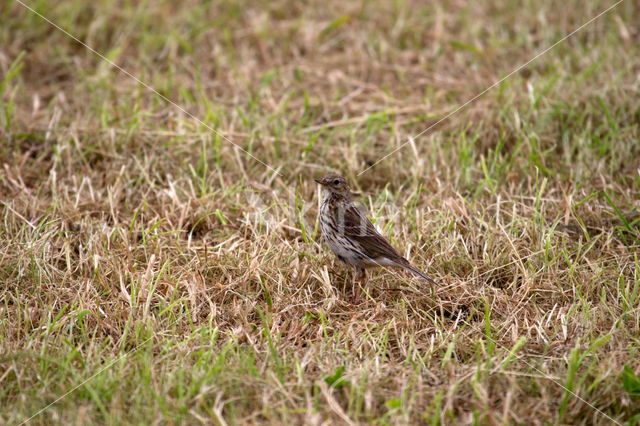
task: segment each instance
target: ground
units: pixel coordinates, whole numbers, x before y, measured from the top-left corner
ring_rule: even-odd
[[[0,10],[0,424],[48,424],[253,423],[502,424],[636,424],[640,416],[640,99],[640,15],[637,2],[626,0],[526,66],[517,68],[608,8],[614,1],[335,1],[98,1],[4,0]],[[351,273],[323,246],[317,225],[318,189],[312,179],[331,172],[343,173],[357,192],[360,206],[404,256],[439,282],[435,287],[397,270],[371,270],[364,303],[351,305]],[[24,6],[30,7],[128,72],[123,73]],[[460,110],[456,109],[507,75],[506,79]]]

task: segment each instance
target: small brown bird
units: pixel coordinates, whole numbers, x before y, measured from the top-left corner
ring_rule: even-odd
[[[361,213],[351,200],[351,190],[345,178],[339,175],[331,174],[315,181],[324,187],[325,194],[320,211],[320,228],[323,236],[328,245],[340,261],[355,268],[356,273],[353,279],[363,286],[366,280],[366,268],[381,266],[401,267],[433,284],[437,283],[423,273],[412,266],[409,261],[402,257],[376,229],[372,223]],[[359,297],[359,285],[355,285],[354,294],[355,302]]]

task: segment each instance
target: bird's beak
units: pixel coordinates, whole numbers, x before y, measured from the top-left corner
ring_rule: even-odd
[[[326,186],[326,182],[322,181],[324,180],[318,179],[314,179],[315,182],[319,184],[324,186],[325,184]]]

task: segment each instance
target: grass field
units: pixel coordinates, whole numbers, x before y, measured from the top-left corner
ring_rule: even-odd
[[[640,8],[635,0],[627,0],[363,174],[359,173],[614,3],[602,0],[444,1],[134,1],[22,0],[27,4],[180,106],[173,106],[13,0],[3,0],[0,9],[0,424],[19,424],[35,414],[32,424],[349,424],[640,424]],[[361,194],[357,201],[402,253],[441,284],[435,288],[397,271],[373,271],[363,305],[350,304],[351,274],[322,244],[317,223],[318,189],[312,178],[331,172],[342,172]]]

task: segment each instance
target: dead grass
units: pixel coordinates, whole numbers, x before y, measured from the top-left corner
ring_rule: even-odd
[[[638,423],[640,408],[636,387],[640,363],[640,246],[639,41],[637,5],[629,0],[446,122],[359,177],[362,170],[606,7],[610,2],[392,2],[158,2],[142,3],[105,0],[96,3],[36,1],[33,7],[182,106],[279,172],[274,173],[106,64],[19,5],[8,1],[0,10],[0,284],[0,423],[20,423],[73,388],[78,388],[33,419],[33,423],[190,423],[567,424]],[[339,170],[362,192],[362,203],[397,247],[442,284],[434,289],[389,270],[374,273],[363,306],[348,304],[350,274],[322,247],[316,224],[317,196],[312,177]]]

